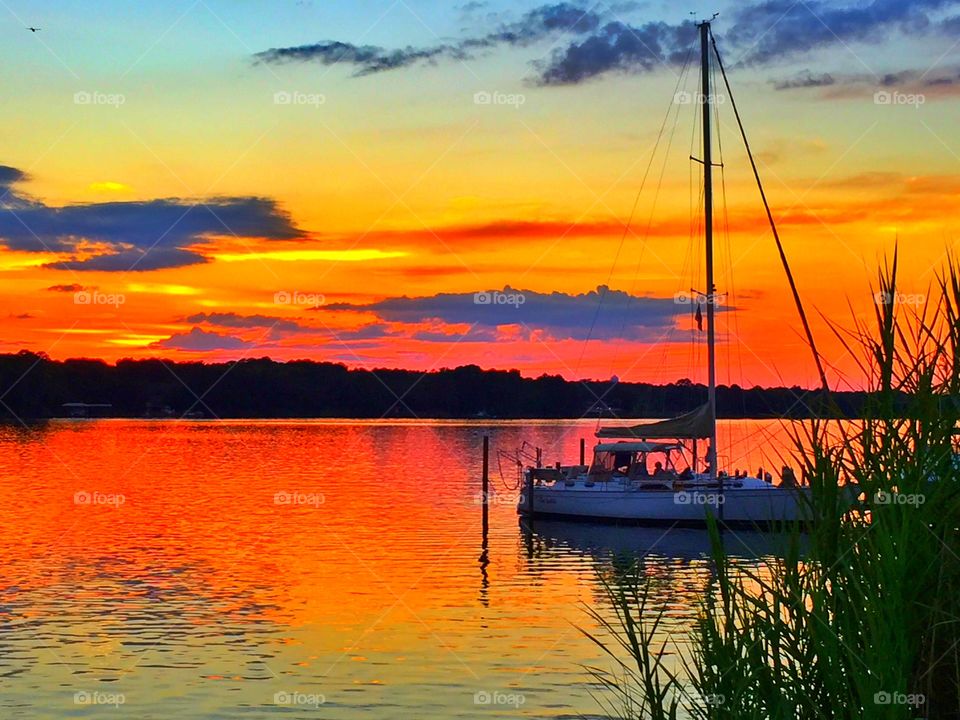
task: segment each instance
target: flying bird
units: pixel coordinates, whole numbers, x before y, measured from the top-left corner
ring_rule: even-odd
[[[28,28],[31,32],[35,33],[41,30],[41,28],[33,27],[28,27],[27,30]]]

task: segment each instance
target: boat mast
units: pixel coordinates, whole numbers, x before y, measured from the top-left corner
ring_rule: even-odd
[[[700,102],[702,109],[704,188],[704,217],[706,260],[706,293],[704,297],[706,304],[708,359],[708,411],[710,435],[710,443],[707,456],[711,482],[717,479],[716,370],[715,325],[715,301],[713,235],[712,151],[710,118],[713,100],[710,87],[709,49],[710,21],[704,21],[699,25],[701,44],[701,68],[702,74]]]

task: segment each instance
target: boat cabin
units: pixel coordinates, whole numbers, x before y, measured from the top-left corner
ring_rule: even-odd
[[[594,449],[593,461],[588,472],[590,479],[596,481],[608,481],[616,477],[620,477],[641,482],[646,481],[661,483],[671,483],[679,474],[675,466],[675,459],[679,459],[683,446],[677,443],[655,443],[643,441],[624,441],[618,442],[599,443]]]

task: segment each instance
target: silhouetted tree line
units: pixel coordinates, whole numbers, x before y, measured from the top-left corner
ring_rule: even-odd
[[[113,365],[90,359],[59,361],[23,350],[17,354],[0,355],[0,415],[8,420],[62,417],[86,411],[93,415],[122,417],[193,416],[228,418],[332,417],[543,418],[577,418],[586,416],[663,418],[694,409],[706,401],[706,387],[686,380],[666,385],[620,382],[568,381],[559,376],[522,377],[519,371],[484,370],[474,365],[425,373],[406,370],[379,369],[372,371],[323,362],[303,361],[278,362],[265,358],[213,364],[158,360],[122,360]],[[822,414],[826,402],[821,392],[799,388],[744,388],[734,385],[718,387],[718,411],[723,418],[804,418]],[[858,416],[867,396],[861,392],[840,392],[830,396],[840,412],[850,417]],[[107,404],[111,407],[78,411],[71,403]]]

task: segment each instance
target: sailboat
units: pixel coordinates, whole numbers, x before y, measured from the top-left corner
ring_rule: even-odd
[[[777,486],[768,473],[761,477],[730,475],[717,467],[716,336],[713,230],[713,168],[711,132],[711,108],[716,101],[711,91],[711,45],[732,102],[732,94],[711,29],[711,19],[698,24],[700,37],[702,129],[702,158],[696,159],[703,167],[704,228],[706,255],[706,292],[702,294],[706,317],[708,392],[706,405],[678,417],[629,427],[599,427],[591,464],[526,468],[517,513],[529,517],[546,517],[624,523],[700,526],[707,522],[710,515],[727,526],[768,526],[783,522],[805,521],[810,505],[809,488],[801,486],[789,468],[785,468]],[[824,388],[828,389],[826,378],[760,179],[735,102],[734,110],[780,255]],[[698,467],[698,443],[707,442],[705,463]]]

